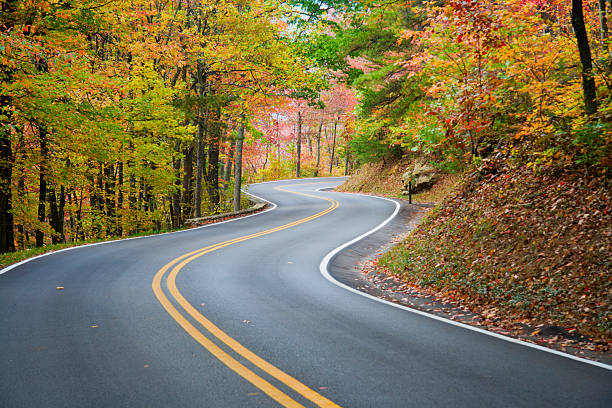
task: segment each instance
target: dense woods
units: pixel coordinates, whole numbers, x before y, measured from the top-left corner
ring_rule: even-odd
[[[362,160],[375,160],[394,151],[401,155],[413,151],[428,155],[436,161],[450,168],[476,164],[496,150],[509,152],[536,167],[550,164],[571,166],[577,163],[607,171],[611,163],[610,99],[611,65],[608,24],[609,1],[561,1],[513,0],[503,1],[460,1],[414,2],[372,9],[363,19],[355,21],[350,29],[339,31],[335,38],[351,57],[347,72],[360,96],[359,119],[352,145]]]
[[[152,1],[148,0],[99,2],[87,0],[53,1],[2,1],[0,56],[2,117],[1,142],[0,251],[9,251],[47,244],[133,234],[142,231],[181,227],[186,218],[217,213],[233,207],[232,176],[234,157],[245,156],[245,170],[237,163],[238,171],[253,179],[256,172],[295,163],[295,140],[293,105],[303,105],[305,140],[312,146],[314,127],[329,129],[332,120],[320,102],[319,116],[305,112],[327,81],[304,47],[322,11],[312,5],[308,19],[298,5],[272,1]],[[278,170],[264,176],[288,176]]]

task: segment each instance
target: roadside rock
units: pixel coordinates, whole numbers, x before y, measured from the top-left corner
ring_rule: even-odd
[[[436,168],[423,159],[418,159],[414,164],[414,166],[402,175],[402,179],[404,187],[404,194],[408,194],[408,185],[410,180],[412,180],[412,193],[417,193],[428,189],[432,187],[434,183],[438,180],[439,174]]]

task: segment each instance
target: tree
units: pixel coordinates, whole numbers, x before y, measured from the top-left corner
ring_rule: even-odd
[[[577,42],[580,59],[582,66],[582,84],[585,107],[585,112],[589,115],[596,113],[598,108],[597,102],[596,87],[592,64],[591,52],[584,20],[582,0],[572,0],[571,20]]]
[[[11,134],[14,128],[11,109],[11,96],[4,93],[0,97],[0,116],[1,120],[0,129],[0,252],[14,251],[14,240],[11,184],[12,176],[13,154],[11,144]],[[7,1],[0,2],[0,9],[2,13],[2,17],[0,17],[0,28],[4,37],[9,36],[15,27],[15,14],[18,1]],[[0,62],[0,72],[1,80],[8,83],[12,81],[14,68],[9,64],[4,61]]]
[[[62,2],[2,2],[2,32],[0,38],[0,100],[2,104],[0,138],[0,219],[1,251],[13,250],[15,226],[20,249],[33,245],[33,237],[38,245],[126,234],[172,226],[177,227],[199,207],[199,214],[231,209],[231,198],[219,190],[219,151],[225,151],[227,124],[235,122],[238,111],[250,119],[266,106],[302,87],[315,89],[321,81],[301,68],[312,64],[297,47],[283,14],[290,9],[258,0],[247,5],[242,1],[166,1],[141,0],[112,2],[102,7],[93,0],[69,0]],[[259,136],[249,129],[246,146]]]
[[[236,140],[235,158],[234,183],[233,207],[234,211],[239,211],[241,206],[241,194],[242,172],[242,160],[243,146],[245,122],[245,118],[244,114],[240,114],[240,122],[238,125],[238,130]]]
[[[301,152],[302,138],[302,112],[298,110],[297,119],[297,128],[296,133],[297,131],[296,144],[296,157],[297,155],[296,164],[296,173],[295,171],[296,179],[300,177]]]

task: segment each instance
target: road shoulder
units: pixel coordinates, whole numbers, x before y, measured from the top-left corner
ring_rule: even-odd
[[[567,354],[571,356],[598,362],[612,366],[612,354],[607,345],[603,345],[577,333],[570,333],[560,327],[543,325],[532,326],[514,321],[510,318],[492,318],[483,313],[473,311],[459,301],[450,301],[439,294],[422,288],[409,285],[397,275],[387,274],[384,269],[378,267],[378,260],[382,254],[398,243],[417,226],[427,213],[428,206],[410,204],[401,200],[396,200],[400,205],[398,215],[380,229],[343,249],[331,258],[328,267],[329,274],[340,283],[364,293],[389,302],[486,331]]]

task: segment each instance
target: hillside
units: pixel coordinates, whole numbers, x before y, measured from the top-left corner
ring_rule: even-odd
[[[586,170],[551,168],[536,172],[523,166],[512,166],[502,161],[489,162],[478,171],[471,174],[428,214],[426,219],[408,237],[379,260],[379,272],[398,275],[412,286],[434,294],[440,299],[458,302],[492,322],[508,326],[519,324],[548,329],[561,334],[584,334],[600,340],[599,348],[607,349],[612,337],[612,184],[608,178],[591,175]],[[392,166],[368,165],[340,190],[383,193],[388,186],[394,187],[393,181],[384,181],[383,174],[394,178],[399,171]],[[371,176],[374,169],[380,176],[361,188],[355,188],[367,173]],[[438,183],[430,194],[443,195],[443,189]]]
[[[408,199],[408,196],[402,194],[403,189],[402,175],[410,165],[411,161],[407,158],[388,158],[382,161],[373,163],[366,163],[353,175],[343,184],[336,189],[336,191],[347,192],[356,192],[402,198]],[[416,203],[431,203],[439,201],[452,191],[454,187],[458,184],[461,178],[458,174],[441,173],[438,182],[429,190],[413,195],[413,201]]]

